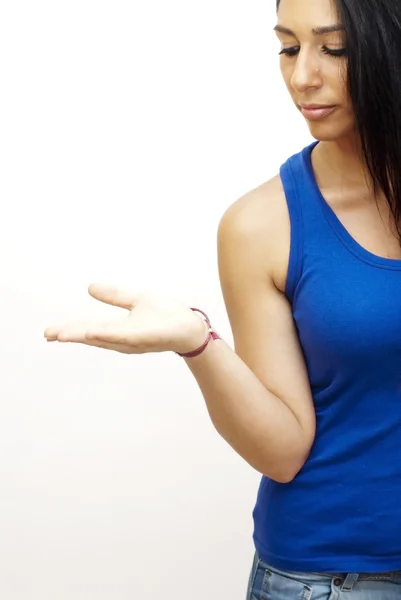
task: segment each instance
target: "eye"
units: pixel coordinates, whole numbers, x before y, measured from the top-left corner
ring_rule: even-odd
[[[290,48],[284,49],[278,54],[281,55],[285,55],[291,57],[295,56],[298,52],[299,51],[299,47],[294,47]]]
[[[346,56],[347,52],[346,48],[338,49],[330,49],[325,46],[322,47],[322,52],[327,55],[335,57],[341,57]],[[299,51],[300,47],[293,47],[291,48],[287,48],[280,51],[279,55],[284,55],[290,57],[294,57]]]
[[[324,46],[322,49],[322,51],[326,54],[331,56],[338,57],[346,56],[347,52],[346,48],[338,49],[328,49],[328,48]]]

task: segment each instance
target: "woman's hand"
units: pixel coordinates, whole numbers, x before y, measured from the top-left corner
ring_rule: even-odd
[[[88,291],[92,297],[107,304],[123,308],[129,312],[116,321],[103,323],[73,323],[61,326],[46,328],[44,335],[48,341],[71,342],[79,343],[129,354],[138,354],[169,351],[184,353],[190,352],[201,346],[207,338],[208,332],[207,324],[199,314],[177,300],[147,293],[135,294],[112,286],[99,284],[90,284]]]

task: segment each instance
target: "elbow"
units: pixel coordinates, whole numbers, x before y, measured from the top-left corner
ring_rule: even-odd
[[[266,469],[267,473],[262,473],[267,477],[279,483],[286,484],[291,483],[297,476],[302,470],[304,466],[308,459],[310,452],[311,448],[308,444],[308,446],[301,455],[299,455],[294,459],[284,468],[282,464],[279,469],[277,465],[275,465],[275,468]]]
[[[291,482],[295,477],[297,473],[293,470],[283,468],[282,465],[275,465],[273,468],[270,464],[270,468],[262,468],[257,469],[263,476],[275,482],[283,484],[287,484]],[[299,468],[297,472],[299,472]]]
[[[288,484],[294,479],[291,477],[280,477],[275,479],[276,482],[282,484]]]
[[[308,460],[315,440],[316,429],[314,428],[307,434],[305,434],[298,448],[288,460],[287,467],[280,476],[280,483],[291,483],[299,474]]]
[[[291,482],[295,478],[295,474],[294,476],[286,474],[279,474],[281,475],[275,474],[269,474],[263,473],[263,475],[272,480],[278,483],[283,484],[287,484]]]
[[[261,473],[264,475],[268,478],[282,484],[287,484],[292,482],[300,471],[302,469],[298,469],[294,474],[294,471],[289,472],[271,473]]]
[[[294,473],[288,474],[286,474],[282,476],[278,479],[276,479],[277,482],[283,484],[288,484],[292,482],[294,480],[299,471],[297,471],[297,473],[293,474]]]

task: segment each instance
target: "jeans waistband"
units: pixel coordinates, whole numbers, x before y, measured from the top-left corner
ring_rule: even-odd
[[[358,580],[392,580],[397,579],[401,581],[401,570],[397,570],[395,571],[378,572],[370,573],[366,573],[358,572]],[[345,579],[349,573],[313,573],[316,575],[322,575],[333,578],[338,578]]]
[[[286,574],[291,575],[297,578],[305,576],[306,577],[311,578],[317,581],[323,577],[340,579],[345,580],[350,578],[355,578],[359,580],[375,580],[379,581],[392,580],[396,580],[401,582],[401,570],[386,571],[378,572],[340,572],[336,573],[318,572],[301,572],[281,569],[264,562],[256,551],[255,554],[255,564],[260,563],[265,567],[282,574]]]

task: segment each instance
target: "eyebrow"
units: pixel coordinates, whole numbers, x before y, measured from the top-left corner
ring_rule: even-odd
[[[340,31],[344,31],[344,27],[341,25],[333,25],[327,26],[319,27],[312,29],[312,33],[317,36],[326,34]],[[277,32],[296,37],[293,31],[287,28],[280,25],[276,25],[273,30]]]

